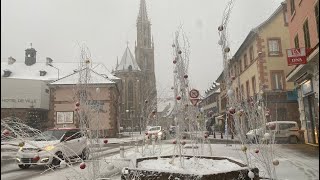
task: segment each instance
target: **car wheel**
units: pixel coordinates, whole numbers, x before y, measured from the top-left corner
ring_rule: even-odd
[[[27,169],[32,165],[28,164],[19,164],[19,166],[18,164],[19,168],[23,169]]]
[[[297,144],[298,142],[298,138],[295,136],[290,136],[289,139],[289,143],[292,144]]]
[[[89,152],[88,148],[86,148],[82,151],[81,156],[82,161],[83,160],[85,160],[89,159]]]
[[[54,156],[51,164],[53,167],[54,168],[59,166],[60,164],[60,160],[61,158],[62,160],[63,159],[63,155],[62,152],[57,152],[55,155],[60,158],[59,160],[58,158],[55,157]]]

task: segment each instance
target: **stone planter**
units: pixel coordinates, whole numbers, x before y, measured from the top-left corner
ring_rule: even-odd
[[[194,174],[189,173],[191,172],[177,172],[165,170],[155,169],[147,169],[138,167],[139,162],[142,162],[146,160],[157,160],[159,157],[154,157],[138,158],[135,163],[135,167],[126,168],[122,171],[121,178],[122,180],[137,179],[138,176],[142,180],[177,180],[175,179],[184,180],[228,180],[239,179],[252,180],[248,176],[249,170],[246,165],[226,157],[215,157],[201,156],[197,158],[204,159],[209,159],[217,161],[222,160],[226,160],[239,166],[239,168],[230,168],[229,170],[221,172],[217,171],[213,171],[209,173],[205,173],[201,174],[200,173]],[[259,169],[255,168],[250,170],[253,171],[255,175],[254,180],[259,180]],[[185,155],[184,158],[187,159],[193,158],[193,156]],[[161,156],[161,158],[166,158],[170,159],[173,156]],[[238,178],[242,176],[244,178]]]

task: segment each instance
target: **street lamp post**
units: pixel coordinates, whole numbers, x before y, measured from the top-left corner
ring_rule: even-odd
[[[126,110],[126,111],[129,115],[129,116],[128,120],[132,119],[131,120],[131,136],[133,139],[133,121],[132,112],[133,114],[134,110],[129,111],[131,110]],[[130,107],[130,109],[131,109],[131,108]],[[130,118],[131,119],[129,119],[129,118]]]
[[[136,119],[136,114],[135,114],[136,112],[134,110],[131,111],[131,116],[133,116],[133,117],[131,117],[131,135],[133,139],[133,120]],[[133,115],[134,115],[134,116]]]
[[[129,121],[129,117],[130,113],[129,115],[130,110],[127,109],[126,111],[127,117],[128,122]],[[126,124],[127,124],[127,123],[126,122]]]
[[[141,115],[139,118],[139,124],[140,136],[141,134],[142,129],[141,125],[141,121],[143,117]]]

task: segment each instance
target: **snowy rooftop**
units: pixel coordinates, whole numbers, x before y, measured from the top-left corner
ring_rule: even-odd
[[[129,48],[130,47],[127,47],[123,55],[119,65],[117,65],[116,70],[117,71],[127,70],[140,71],[140,69],[136,61]]]
[[[71,74],[55,81],[49,84],[54,85],[67,85],[76,84],[80,82],[81,84],[81,80],[80,78],[82,74],[85,74],[86,69],[85,69],[78,71]],[[102,75],[101,75],[89,68],[88,69],[87,73],[88,79],[88,83],[91,84],[111,84],[116,83],[107,77]],[[84,80],[83,78],[82,81]]]
[[[12,72],[11,73],[9,77],[4,78],[26,79],[42,80],[49,81],[57,80],[58,78],[58,72],[59,74],[59,78],[69,75],[80,69],[80,64],[77,62],[56,62],[50,63],[55,67],[52,67],[46,64],[46,62],[37,62],[31,66],[27,66],[24,62],[15,62],[12,64],[8,64],[8,62],[1,62],[1,77],[3,77],[4,73],[4,71],[8,70]],[[99,74],[104,75],[113,80],[118,79],[120,79],[119,78],[112,75],[103,63],[93,63],[90,65],[92,70]],[[45,71],[45,75],[41,76],[40,75],[40,71]]]
[[[164,99],[158,100],[158,104],[157,108],[158,112],[161,112],[163,116],[169,116],[172,111],[174,107],[175,102],[173,101],[175,100],[171,100],[174,98],[166,98]]]

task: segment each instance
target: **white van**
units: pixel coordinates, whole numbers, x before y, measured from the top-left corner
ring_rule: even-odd
[[[264,132],[269,132],[271,136],[272,135],[275,135],[275,140],[279,141],[284,140],[290,143],[297,144],[300,140],[299,127],[296,121],[274,121],[266,123],[266,127],[262,127],[258,129],[251,130],[246,134],[246,138],[251,141],[255,141],[255,139],[260,140],[263,136]]]

